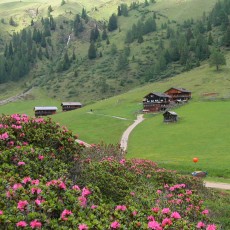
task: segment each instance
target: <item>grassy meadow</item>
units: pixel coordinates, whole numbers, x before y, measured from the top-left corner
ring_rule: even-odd
[[[178,114],[180,120],[175,124],[163,123],[163,117],[161,114],[154,116],[148,115],[148,119],[137,127],[131,135],[129,140],[128,155],[129,158],[137,158],[141,157],[146,159],[150,159],[157,162],[162,166],[169,168],[177,169],[186,173],[196,170],[202,170],[207,171],[210,176],[226,177],[230,177],[230,167],[229,169],[230,156],[229,152],[230,146],[230,141],[229,130],[230,124],[229,115],[230,101],[216,101],[212,102],[192,102],[175,110]],[[195,156],[199,158],[199,162],[195,164],[192,160]]]

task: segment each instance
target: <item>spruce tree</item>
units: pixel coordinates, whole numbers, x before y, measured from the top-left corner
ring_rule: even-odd
[[[109,31],[113,31],[117,29],[118,25],[117,24],[117,16],[115,14],[111,14],[113,15],[109,18],[108,29]]]
[[[97,55],[96,50],[96,48],[94,42],[91,42],[88,50],[88,58],[91,59],[95,59]]]

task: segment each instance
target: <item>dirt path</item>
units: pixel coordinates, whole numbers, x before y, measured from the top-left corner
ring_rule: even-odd
[[[209,182],[205,181],[205,186],[209,188],[215,188],[219,189],[230,190],[230,184],[217,182]]]
[[[125,151],[127,150],[128,142],[129,135],[136,126],[144,120],[143,115],[143,114],[139,115],[138,114],[137,118],[132,125],[131,125],[126,129],[121,138],[120,145],[121,148]]]
[[[0,105],[3,105],[8,103],[17,101],[26,97],[26,95],[27,95],[31,92],[33,88],[30,89],[22,93],[12,97],[8,98],[4,100],[0,100]]]

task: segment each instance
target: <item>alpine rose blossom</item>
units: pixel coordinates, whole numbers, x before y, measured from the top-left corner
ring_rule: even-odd
[[[200,221],[200,223],[199,221],[196,227],[199,229],[206,227],[205,226],[205,224],[204,223]]]
[[[30,222],[30,225],[32,229],[39,228],[40,228],[42,227],[42,223],[36,220],[34,220]]]
[[[69,219],[65,217],[68,216],[72,214],[73,214],[72,211],[65,209],[62,213],[61,215],[61,219],[65,221]]]
[[[26,227],[27,225],[28,224],[24,221],[20,221],[15,225],[18,227]]]
[[[162,230],[162,227],[160,225],[157,221],[152,221],[148,223],[148,228],[155,230]]]
[[[25,162],[18,162],[18,166],[26,165],[25,164]]]
[[[3,215],[3,211],[1,209],[0,211],[0,215]]]
[[[115,210],[119,210],[124,211],[127,209],[125,205],[118,205],[115,209]]]
[[[88,230],[88,226],[85,224],[80,224],[78,228],[80,230]]]
[[[171,214],[171,218],[178,219],[182,218],[181,217],[179,213],[178,212],[174,212]]]
[[[166,214],[170,212],[170,209],[169,208],[165,208],[162,210],[162,214]]]
[[[165,218],[162,222],[162,227],[165,227],[167,225],[172,225],[172,223],[171,219],[167,218]]]
[[[23,201],[24,200],[20,200],[18,203],[17,207],[20,211],[24,211],[25,206],[29,205],[28,204],[27,200]]]
[[[75,190],[80,191],[80,189],[78,185],[75,185],[71,187],[73,188],[71,189]]]
[[[206,229],[207,230],[216,230],[216,228],[217,230],[216,225],[212,224],[210,225],[208,225]]]
[[[84,196],[84,197],[89,195],[90,193],[91,195],[91,191],[88,189],[84,187],[82,191],[82,196]]]
[[[207,215],[209,212],[206,208],[203,212],[202,210],[202,214]]]
[[[113,229],[117,229],[120,228],[120,223],[116,221],[112,222],[114,223],[111,223],[110,227]]]

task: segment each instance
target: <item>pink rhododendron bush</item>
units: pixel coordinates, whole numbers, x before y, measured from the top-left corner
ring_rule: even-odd
[[[170,229],[205,229],[209,230],[220,229],[210,218],[210,210],[206,209],[197,189],[205,191],[202,181],[189,177],[179,175],[175,172],[159,168],[154,162],[145,160],[129,160],[121,159],[119,154],[115,154],[115,149],[104,148],[100,150],[100,146],[95,145],[90,149],[85,150],[83,145],[78,144],[71,132],[48,119],[38,118],[30,118],[25,115],[0,116],[0,229],[74,229],[85,230],[89,229],[98,230],[126,229],[130,230],[141,229],[153,229],[157,230]],[[103,153],[98,159],[94,154],[99,152]]]

